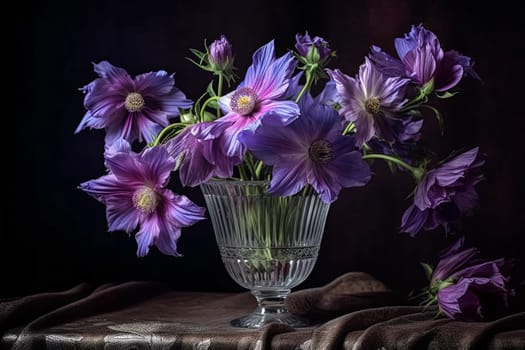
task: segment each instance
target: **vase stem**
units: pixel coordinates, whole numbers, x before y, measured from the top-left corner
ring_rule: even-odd
[[[232,326],[247,328],[259,328],[267,324],[274,323],[286,324],[295,327],[304,327],[310,324],[308,319],[289,313],[285,305],[285,300],[291,290],[289,289],[259,290],[256,289],[251,291],[259,304],[253,313],[231,321]]]
[[[252,290],[251,292],[255,297],[258,303],[258,306],[256,312],[262,314],[276,314],[283,313],[287,312],[285,305],[285,300],[287,296],[290,292],[290,289],[284,289],[280,290]]]

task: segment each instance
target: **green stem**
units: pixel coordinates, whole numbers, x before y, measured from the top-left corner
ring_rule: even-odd
[[[424,171],[420,168],[416,168],[403,161],[402,160],[395,157],[383,154],[367,154],[362,156],[362,158],[366,160],[367,159],[382,159],[396,164],[408,170],[416,180],[419,183],[424,173]]]
[[[349,122],[351,123],[348,123],[343,132],[343,135],[346,135],[352,132],[355,128],[355,124],[353,122]]]
[[[188,125],[184,123],[172,123],[167,126],[159,132],[159,133],[155,139],[152,144],[152,146],[156,146],[162,143],[163,139],[164,140],[174,129],[176,134],[178,130],[179,129],[183,129]]]
[[[411,110],[412,109],[419,106],[427,101],[429,99],[425,96],[418,96],[418,97],[411,101],[410,101],[403,106],[400,111],[402,112]]]
[[[244,160],[244,164],[246,165],[250,175],[250,180],[257,180],[257,174],[256,165],[253,158],[252,158],[251,154],[247,154]]]
[[[311,186],[307,184],[308,185],[304,186],[301,192],[302,192],[302,196],[306,196],[310,193],[311,189]]]
[[[222,71],[219,75],[217,91],[217,96],[220,97],[222,96],[223,82],[223,76]]]
[[[404,105],[400,112],[403,112],[408,111],[414,108],[416,108],[427,102],[430,94],[433,90],[433,81],[430,81],[421,88],[420,88],[418,96]]]
[[[202,122],[204,121],[203,114],[208,104],[213,101],[219,99],[219,96],[211,96],[204,102],[201,108],[199,115],[199,121]]]
[[[309,91],[310,88],[313,81],[313,77],[312,73],[308,70],[306,72],[306,80],[305,84],[301,90],[296,98],[295,102],[298,103],[303,94],[307,91]]]
[[[255,176],[258,181],[260,179],[262,170],[264,166],[264,163],[261,161],[257,161],[255,171]]]
[[[223,82],[223,76],[222,71],[219,75],[218,82],[217,93],[217,97],[219,97],[220,98],[222,94]],[[217,108],[217,120],[220,116],[220,108]]]
[[[243,164],[242,163],[238,165],[239,174],[242,181],[243,180],[247,180],[248,178],[246,172],[246,171]]]

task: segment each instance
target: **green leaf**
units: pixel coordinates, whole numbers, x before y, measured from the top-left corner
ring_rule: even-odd
[[[208,94],[210,97],[217,96],[217,95],[214,90],[213,85],[213,81],[211,81],[208,85],[206,90]]]
[[[186,59],[187,59],[198,67],[204,70],[211,72],[213,72],[213,70],[211,68],[201,64],[190,58],[186,57]]]
[[[450,98],[459,93],[459,91],[447,91],[443,92],[437,92],[435,93],[438,98],[445,99]]]
[[[214,114],[211,113],[207,111],[204,111],[203,116],[203,121],[207,122],[210,121],[214,121],[216,119]]]
[[[298,60],[300,64],[304,65],[305,68],[308,63],[308,62],[306,58],[298,54],[295,55],[295,56],[297,60]]]
[[[429,264],[425,263],[420,263],[423,268],[423,269],[428,280],[430,281],[432,276],[433,270],[433,269]]]
[[[420,93],[424,95],[425,96],[429,96],[434,90],[434,81],[432,78],[431,80],[424,84],[422,88],[420,89]]]
[[[202,118],[201,112],[201,108],[202,100],[206,97],[206,93],[204,94],[203,94],[198,98],[194,104],[194,107],[193,107],[198,120],[201,121],[201,116]]]
[[[203,60],[204,61],[207,54],[196,49],[194,49],[190,48],[189,50],[198,58],[201,60],[201,64]]]
[[[441,112],[434,107],[429,105],[422,105],[422,107],[424,107],[432,111],[434,114],[438,122],[441,132],[442,136],[444,132],[444,120],[443,120]]]
[[[410,116],[421,117],[422,117],[422,114],[420,110],[415,109],[411,109],[404,112],[404,113]]]

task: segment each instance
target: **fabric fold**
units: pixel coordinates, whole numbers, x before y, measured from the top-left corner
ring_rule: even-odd
[[[72,321],[84,317],[104,312],[110,312],[114,310],[119,309],[148,298],[156,294],[165,289],[162,284],[149,282],[133,282],[104,284],[95,289],[84,284],[82,284],[64,293],[51,293],[48,295],[42,295],[27,299],[31,305],[34,299],[45,301],[45,304],[51,306],[51,300],[57,300],[55,309],[47,308],[48,312],[37,317],[22,328],[18,337],[12,348],[13,350],[30,349],[38,345],[33,342],[39,339],[32,336],[35,332],[57,324]],[[23,303],[19,306],[18,310],[24,310]],[[61,297],[63,297],[62,302],[58,302]]]
[[[84,297],[93,291],[94,287],[86,283],[81,283],[68,290],[60,292],[54,292],[40,293],[19,298],[5,299],[0,301],[0,336],[7,329],[24,325],[32,321],[49,312],[80,299]]]
[[[406,299],[398,295],[372,276],[361,272],[349,272],[320,287],[291,292],[287,305],[291,311],[311,319],[312,326],[295,329],[286,325],[270,324],[258,329],[245,329],[231,326],[230,321],[253,311],[257,303],[250,293],[189,292],[172,290],[159,283],[134,281],[130,282],[106,284],[97,287],[86,284],[81,284],[63,292],[38,294],[17,299],[3,300],[0,306],[0,325],[6,330],[2,337],[1,347],[14,350],[37,349],[170,349],[212,349],[309,350],[332,349],[354,350],[383,349],[413,350],[426,349],[479,349],[484,350],[523,349],[525,342],[525,313],[519,310],[505,317],[489,322],[460,322],[437,314],[437,306],[425,307],[409,305]]]
[[[385,284],[366,273],[362,272],[348,272],[338,277],[331,282],[321,287],[305,289],[291,293],[286,300],[286,306],[290,312],[300,315],[307,315],[311,317],[327,318],[331,318],[354,311],[369,308],[390,305],[401,305],[406,303],[406,300],[386,286]]]

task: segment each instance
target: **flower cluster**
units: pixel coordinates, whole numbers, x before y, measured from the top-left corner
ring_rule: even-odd
[[[196,187],[214,178],[237,180],[268,180],[268,194],[291,197],[311,186],[327,204],[336,201],[342,189],[367,185],[372,176],[373,159],[387,161],[393,171],[402,171],[412,176],[415,182],[412,200],[401,219],[400,230],[413,237],[422,231],[443,227],[447,234],[455,232],[460,218],[474,209],[478,201],[475,186],[483,179],[481,168],[485,159],[477,147],[454,153],[441,161],[432,159],[431,153],[421,141],[423,124],[428,117],[436,117],[442,125],[444,117],[431,103],[436,98],[446,99],[456,95],[459,84],[466,75],[479,80],[471,59],[453,50],[445,51],[436,35],[422,25],[416,25],[402,38],[395,39],[396,57],[373,45],[355,75],[348,75],[339,69],[328,67],[336,53],[322,37],[296,34],[295,49],[278,56],[272,39],[253,53],[253,61],[238,84],[232,45],[224,35],[201,50],[192,49],[190,61],[213,76],[203,95],[192,101],[175,85],[174,75],[164,71],[148,72],[132,78],[125,70],[104,61],[93,65],[98,77],[83,88],[86,113],[75,132],[88,128],[105,130],[105,161],[108,173],[102,177],[82,183],[79,188],[106,205],[109,232],[121,230],[136,238],[139,257],[148,254],[150,247],[155,246],[163,253],[178,256],[177,243],[182,228],[192,225],[205,218],[205,210],[183,195],[175,193],[169,188],[172,177],[184,187]],[[453,315],[444,299],[439,301],[445,313]],[[446,281],[451,275],[439,276],[435,280]]]
[[[108,175],[81,184],[80,188],[106,205],[109,231],[122,230],[130,234],[136,232],[139,256],[146,255],[153,244],[166,254],[177,255],[176,243],[182,228],[203,219],[205,211],[183,195],[175,194],[168,188],[171,174],[176,174],[182,185],[193,187],[215,178],[270,181],[268,193],[280,196],[292,196],[309,185],[328,203],[335,201],[342,189],[366,185],[372,177],[369,161],[378,158],[412,175],[416,183],[413,202],[402,216],[401,230],[413,236],[419,232],[443,226],[447,232],[453,232],[460,217],[473,209],[478,202],[474,186],[481,180],[482,155],[474,148],[438,163],[422,155],[429,154],[420,141],[426,109],[442,120],[441,113],[429,103],[433,97],[447,98],[456,94],[455,88],[466,74],[478,79],[471,59],[454,51],[443,51],[437,36],[419,24],[403,37],[395,39],[397,58],[373,45],[355,77],[327,67],[335,53],[322,37],[297,34],[294,50],[277,57],[273,40],[256,50],[243,79],[236,87],[223,94],[225,82],[229,87],[239,78],[235,72],[233,48],[224,35],[201,51],[191,48],[193,64],[215,75],[204,94],[194,102],[175,86],[174,75],[164,71],[150,72],[132,78],[126,71],[105,61],[93,65],[99,77],[83,88],[86,113],[75,132],[88,128],[105,130],[105,157]],[[134,146],[141,147],[139,152],[131,151]],[[320,93],[312,95],[314,85]]]

